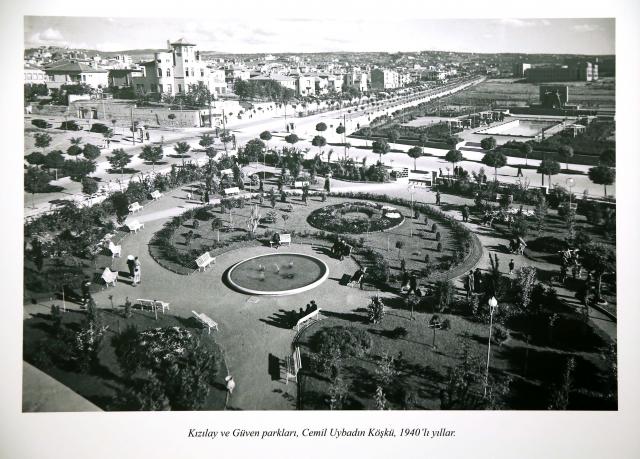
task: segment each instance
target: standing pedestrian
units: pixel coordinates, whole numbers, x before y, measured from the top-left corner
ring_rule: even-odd
[[[468,280],[470,292],[473,294],[475,289],[475,283],[474,274],[473,270],[470,270],[468,276]]]
[[[521,166],[519,166],[517,170],[517,177],[522,177],[523,175]]]
[[[148,131],[149,130],[145,131],[145,137],[148,142],[150,139],[150,135]]]
[[[469,209],[467,205],[464,205],[463,209],[462,210],[462,214],[463,222],[468,222],[469,216]]]
[[[404,273],[406,270],[406,262],[405,258],[402,258],[401,261],[400,265],[401,271],[402,272]]]
[[[129,270],[129,276],[132,280],[134,276],[135,264],[135,260],[133,255],[128,255],[126,263]]]
[[[441,204],[441,195],[439,191],[437,191],[436,196],[436,205],[440,206],[439,205]]]
[[[509,266],[509,274],[512,274],[515,266],[514,261],[514,259],[511,259],[508,266]]]
[[[135,286],[141,283],[141,265],[139,260],[138,257],[135,257],[134,262],[134,268],[133,285]]]

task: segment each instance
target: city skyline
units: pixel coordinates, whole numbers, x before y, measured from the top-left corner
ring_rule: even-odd
[[[24,47],[53,46],[91,49],[106,52],[140,49],[163,49],[167,39],[173,40],[183,37],[195,43],[202,50],[236,54],[275,53],[363,52],[395,52],[440,51],[486,53],[568,54],[615,55],[615,20],[606,18],[554,19],[537,18],[467,19],[422,19],[400,20],[361,19],[357,20],[301,19],[277,19],[235,21],[188,19],[147,18],[72,17],[24,16]],[[124,37],[121,31],[124,26],[130,32]],[[389,33],[381,34],[380,29],[387,27]]]

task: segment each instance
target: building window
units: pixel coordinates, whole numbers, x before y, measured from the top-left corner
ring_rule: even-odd
[[[162,69],[158,68],[158,76],[159,78],[162,77]]]
[[[86,81],[86,75],[83,74],[82,77],[82,81]]]
[[[169,84],[167,86],[167,91],[168,93],[172,93],[172,86],[173,85]]]
[[[163,93],[163,85],[159,84],[158,87],[158,91],[159,93]]]
[[[201,73],[201,77],[204,77],[204,71],[202,68],[200,72]]]
[[[178,84],[178,92],[182,93],[182,85],[180,84]]]
[[[169,68],[167,68],[166,72],[166,76],[169,77],[171,76],[171,73]]]
[[[189,69],[185,69],[185,76],[188,77],[189,75]]]

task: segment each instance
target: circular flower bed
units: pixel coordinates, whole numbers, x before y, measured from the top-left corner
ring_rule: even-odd
[[[400,225],[404,220],[402,214],[395,208],[388,206],[383,206],[368,202],[348,202],[327,206],[314,211],[308,216],[307,220],[310,225],[316,228],[337,233],[358,234],[369,232],[383,231]]]

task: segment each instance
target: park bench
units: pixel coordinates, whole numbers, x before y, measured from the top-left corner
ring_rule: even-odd
[[[206,268],[212,263],[215,263],[216,258],[211,256],[209,252],[206,252],[195,260],[198,267],[198,271],[202,270],[206,272]]]
[[[112,254],[112,258],[119,257],[121,256],[121,245],[116,245],[111,241],[109,239],[108,246],[108,247]]]
[[[163,195],[160,191],[156,190],[154,190],[154,191],[150,193],[150,195],[154,201],[160,199]]]
[[[208,328],[208,332],[210,335],[211,329],[214,329],[215,331],[219,331],[218,323],[216,322],[205,314],[204,313],[200,313],[200,314],[194,311],[192,311],[192,312],[198,321]]]
[[[291,243],[291,234],[281,234],[280,237],[280,245],[282,245],[286,243],[289,247]],[[270,245],[273,246],[274,242],[272,241],[270,241]]]
[[[111,284],[115,287],[116,282],[117,284],[118,272],[116,271],[111,271],[108,267],[102,272],[104,273],[100,276],[108,287],[110,283]]]
[[[129,205],[129,211],[130,213],[134,213],[143,209],[144,206],[142,206],[137,202],[135,202]]]
[[[233,170],[231,169],[224,169],[220,171],[220,176],[223,177],[227,175],[233,175]]]
[[[295,181],[294,184],[294,188],[303,188],[310,185],[308,181]]]
[[[300,327],[306,325],[308,325],[310,320],[316,320],[316,321],[320,320],[320,308],[317,308],[309,313],[298,320],[295,326],[296,331],[300,332]]]
[[[220,198],[212,198],[209,200],[209,204],[213,206],[218,205],[220,205],[222,201],[221,200]]]
[[[298,371],[302,368],[301,359],[300,349],[296,346],[295,350],[291,355],[286,357],[286,376],[285,374],[286,381],[287,385],[290,378],[297,382],[297,377]]]
[[[161,308],[164,315],[165,309],[169,310],[170,303],[157,300],[141,299],[137,299],[135,303],[140,305],[141,309],[144,309],[144,307],[149,307],[150,310],[153,310],[157,308]]]
[[[136,218],[136,220],[132,220],[125,223],[125,224],[131,233],[132,232],[137,233],[138,230],[144,227],[144,224],[139,222]]]
[[[231,187],[223,190],[225,194],[225,196],[228,196],[238,194],[240,193],[240,189],[237,187]]]

